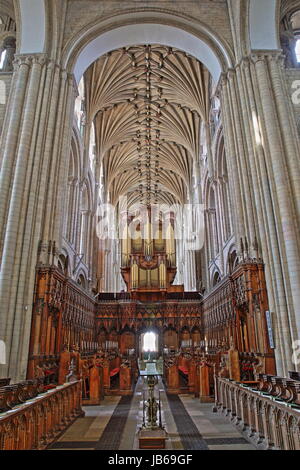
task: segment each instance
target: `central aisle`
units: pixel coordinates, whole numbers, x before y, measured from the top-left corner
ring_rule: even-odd
[[[56,449],[101,450],[138,450],[138,431],[142,424],[142,400],[144,384],[142,378],[139,378],[133,396],[113,397],[106,397],[101,405],[84,407],[85,417],[77,419],[70,427],[50,448],[52,450]],[[158,385],[161,394],[162,404],[162,422],[168,434],[166,445],[166,450],[254,450],[255,448],[245,440],[237,430],[224,418],[218,414],[212,412],[212,404],[201,403],[191,395],[167,395],[161,379]]]

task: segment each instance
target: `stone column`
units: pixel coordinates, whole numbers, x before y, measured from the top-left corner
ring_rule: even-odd
[[[79,253],[84,256],[83,257],[83,261],[86,265],[87,257],[88,237],[88,227],[89,211],[87,210],[81,210],[80,231],[80,238]]]
[[[0,218],[2,261],[0,279],[0,336],[6,342],[7,356],[7,364],[0,367],[0,376],[10,376],[13,381],[25,378],[27,365],[35,275],[35,269],[38,259],[38,250],[42,237],[43,230],[47,229],[51,236],[42,244],[44,256],[40,258],[40,262],[48,263],[52,260],[48,252],[49,240],[59,245],[61,241],[53,237],[53,224],[57,226],[62,224],[62,218],[55,214],[56,210],[63,198],[67,182],[63,180],[62,166],[66,165],[70,150],[67,144],[70,133],[70,116],[74,97],[73,78],[68,76],[59,66],[48,60],[45,54],[16,55],[14,78],[14,86],[7,110],[7,129],[1,144],[2,164],[0,178],[0,188],[2,197],[0,203]],[[53,191],[53,181],[57,177],[61,183],[56,182],[57,192]],[[49,212],[52,217],[52,228],[48,222]]]
[[[31,61],[30,57],[25,56],[22,61],[21,57],[15,61],[15,73],[13,77],[13,96],[10,101],[6,116],[10,117],[4,121],[6,132],[3,132],[1,143],[1,162],[0,185],[1,189],[0,212],[1,247],[1,254],[3,247],[3,239],[5,231],[6,221],[6,215],[8,210],[11,187],[11,182],[13,174],[17,149],[19,131],[20,127],[28,79]],[[44,60],[43,56],[39,56],[40,60]]]
[[[246,154],[247,150],[247,146],[245,136],[245,130],[243,127],[242,115],[243,103],[243,96],[237,82],[237,73],[232,73],[231,70],[228,74],[229,87],[228,88],[230,99],[235,147],[235,158],[237,173],[239,179],[243,194],[241,201],[242,204],[244,229],[242,239],[243,237],[244,246],[248,243],[249,253],[245,253],[246,256],[254,256],[254,251],[253,246],[256,235],[255,230],[255,221],[253,211],[253,195],[251,191],[252,184],[251,175],[249,171],[249,161]]]
[[[266,264],[266,275],[270,310],[275,313],[276,323],[276,349],[278,373],[287,375],[289,370],[293,369],[291,342],[299,337],[300,274],[299,215],[300,168],[299,161],[299,142],[297,138],[295,120],[291,110],[290,99],[285,87],[279,53],[262,51],[242,60],[223,80],[221,88],[221,97],[227,158],[229,170],[229,186],[233,188],[235,207],[235,226],[237,237],[246,237],[250,246],[249,257],[255,257],[260,254]]]
[[[184,265],[184,289],[187,291],[192,291],[196,290],[196,279],[195,258],[195,252],[192,250],[185,248],[184,255],[184,260],[185,258]]]
[[[260,111],[260,103],[257,80],[253,70],[254,65],[250,59],[244,59],[241,68],[241,78],[245,92],[248,111],[245,115],[245,127],[248,129],[251,136],[248,141],[249,159],[253,182],[256,191],[254,193],[259,233],[259,244],[261,248],[260,252],[266,265],[266,276],[268,289],[269,303],[269,309],[275,313],[276,319],[275,331],[277,347],[276,352],[278,369],[282,371],[282,363],[286,362],[285,358],[287,353],[290,361],[290,355],[291,341],[290,334],[284,325],[286,313],[286,303],[284,299],[284,281],[282,276],[280,264],[273,261],[280,258],[280,244],[278,243],[276,221],[274,216],[273,203],[268,167],[265,154],[266,148],[263,144],[263,130],[261,126]]]
[[[229,83],[225,75],[222,77],[220,94],[222,115],[222,119],[224,127],[224,138],[228,168],[229,187],[230,185],[233,204],[234,220],[234,232],[236,237],[237,249],[237,254],[241,257],[241,247],[240,240],[245,237],[245,233],[244,214],[242,200],[242,190],[237,163],[237,154],[233,130],[234,128],[234,120],[232,119],[231,108],[232,107],[229,90]]]
[[[177,266],[176,276],[174,280],[173,285],[180,285],[184,284],[183,271],[183,241],[181,238],[175,240],[176,252],[176,268]]]
[[[297,198],[299,191],[299,160],[297,165],[293,156],[285,144],[284,133],[291,134],[291,124],[281,117],[278,104],[280,98],[280,108],[286,108],[279,95],[276,103],[276,95],[278,91],[278,79],[279,81],[278,66],[275,62],[276,57],[259,55],[254,57],[254,61],[262,106],[265,128],[265,132],[269,145],[266,162],[269,174],[273,184],[272,192],[274,204],[274,214],[277,225],[277,233],[280,255],[280,259],[276,261],[281,264],[281,269],[285,285],[284,299],[288,305],[286,321],[284,327],[290,330],[291,340],[299,339],[300,331],[300,312],[299,308],[300,302],[300,261],[299,238],[298,232],[299,228],[299,202]],[[273,83],[275,79],[277,92],[276,92]],[[281,79],[281,86],[284,90],[284,83]],[[286,93],[286,103],[289,98]]]

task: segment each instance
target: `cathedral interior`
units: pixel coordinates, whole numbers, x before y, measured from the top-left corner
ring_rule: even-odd
[[[149,449],[186,450],[300,450],[300,0],[0,0],[0,299],[0,450],[128,450]]]

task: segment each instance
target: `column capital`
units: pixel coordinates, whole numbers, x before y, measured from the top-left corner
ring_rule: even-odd
[[[83,215],[87,215],[87,216],[91,214],[91,211],[88,209],[84,209],[82,210],[81,211],[82,216]]]
[[[35,54],[15,54],[14,61],[13,60],[14,70],[18,69],[21,65],[26,65],[30,67],[30,66],[34,64],[38,64],[42,66],[47,63],[47,55],[43,53],[39,53]]]
[[[231,79],[235,76],[236,73],[235,68],[229,68],[231,69],[227,69],[227,71],[222,74],[223,78],[221,80],[223,85],[223,82],[225,82],[225,84]]]
[[[232,82],[236,76],[236,70],[234,69],[229,69],[227,72],[227,78],[228,82]]]
[[[215,91],[216,96],[220,98],[222,94],[223,89],[226,87],[229,81],[229,80],[233,78],[235,74],[235,70],[231,68],[229,69],[227,69],[227,71],[221,73],[221,75],[219,81],[217,85],[216,92]]]
[[[241,61],[239,62],[238,67],[240,67],[242,70],[249,69],[251,62],[251,57],[249,56],[244,56],[246,57],[242,57]]]
[[[249,57],[252,63],[255,64],[259,62],[274,61],[277,63],[284,63],[284,59],[285,57],[282,51],[283,50],[258,50],[252,52]]]

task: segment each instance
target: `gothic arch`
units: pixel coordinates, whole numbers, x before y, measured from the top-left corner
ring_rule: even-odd
[[[285,64],[286,68],[297,68],[299,64],[296,51],[296,47],[297,43],[300,39],[300,6],[298,0],[282,0],[281,4],[280,15],[280,22],[279,26],[280,30],[280,37],[281,47],[285,56]]]
[[[225,263],[227,274],[231,274],[236,267],[238,263],[238,258],[235,244],[232,244],[229,249],[228,251],[226,265]]]
[[[230,210],[231,205],[230,201],[231,199],[229,183],[228,178],[228,169],[225,148],[224,136],[222,127],[220,127],[217,137],[215,153],[215,166],[216,182],[217,190],[219,194],[219,202],[220,206],[218,211],[219,215],[219,224],[222,225],[222,242],[226,242],[232,234],[233,230],[232,212]]]
[[[78,128],[74,125],[72,129],[72,134],[71,147],[72,151],[76,157],[76,159],[74,169],[74,176],[80,179],[82,178],[84,165],[83,158],[83,152],[81,138],[79,134]]]
[[[287,14],[289,17],[293,16],[293,14],[300,10],[299,1],[297,0],[283,0],[281,1],[280,12],[280,20],[282,20]]]
[[[57,261],[59,269],[65,274],[68,276],[70,275],[70,260],[69,255],[67,250],[63,248],[61,253],[59,256]]]
[[[87,265],[89,261],[89,252],[91,233],[91,220],[92,198],[92,190],[91,183],[90,179],[86,176],[81,183],[80,206],[80,222],[79,231],[80,235],[79,244],[79,253],[84,256],[85,261]]]
[[[73,128],[71,142],[70,154],[68,164],[68,186],[66,198],[65,209],[66,217],[64,223],[64,230],[63,232],[66,239],[70,244],[74,245],[76,242],[76,224],[79,201],[79,183],[81,179],[82,169],[82,153],[80,141],[74,127]]]
[[[220,250],[219,229],[220,220],[219,219],[219,211],[217,195],[217,180],[211,180],[207,178],[205,186],[204,199],[205,203],[206,215],[206,235],[208,254],[208,258],[210,261],[216,258]]]
[[[87,289],[88,287],[88,281],[85,274],[83,270],[80,270],[79,274],[77,276],[77,281],[76,281],[83,289]]]
[[[213,288],[220,282],[221,282],[222,277],[220,271],[216,269],[213,274],[211,280],[211,287]]]
[[[217,133],[216,140],[215,160],[215,164],[216,174],[218,178],[222,178],[227,172],[226,158],[225,151],[225,145],[224,138],[223,129],[221,126]]]

